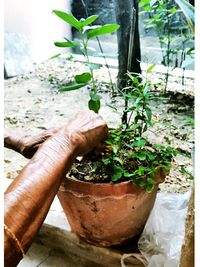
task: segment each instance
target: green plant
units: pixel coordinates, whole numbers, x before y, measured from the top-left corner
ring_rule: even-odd
[[[151,125],[152,113],[149,102],[151,95],[150,89],[151,83],[148,77],[148,73],[154,68],[155,64],[152,64],[146,71],[146,75],[135,76],[131,73],[127,74],[130,80],[128,88],[127,86],[122,93],[124,99],[128,99],[124,108],[127,113],[127,121],[123,125],[123,120],[119,129],[111,130],[110,135],[106,143],[110,148],[110,152],[104,154],[102,160],[109,172],[110,169],[112,181],[125,180],[130,179],[136,184],[142,187],[146,187],[146,191],[151,191],[154,185],[155,170],[157,166],[161,166],[167,170],[169,170],[173,154],[176,155],[176,151],[170,146],[165,147],[157,144],[150,144],[144,136],[144,134]],[[146,175],[148,178],[144,179]]]
[[[86,60],[86,65],[89,69],[89,71],[75,76],[75,82],[65,87],[59,89],[59,91],[66,91],[75,90],[83,87],[91,83],[90,98],[88,105],[89,109],[95,111],[97,114],[101,105],[100,101],[100,97],[97,93],[97,85],[94,76],[94,71],[97,67],[96,65],[91,63],[88,53],[88,41],[99,36],[115,32],[120,26],[117,24],[108,24],[101,26],[102,25],[90,26],[98,17],[97,15],[93,15],[87,18],[86,19],[82,18],[78,20],[71,14],[56,10],[52,11],[61,19],[75,28],[79,31],[80,37],[80,42],[68,40],[66,37],[64,42],[55,42],[55,45],[59,47],[79,47]]]
[[[191,181],[192,179],[193,181],[194,177],[185,167],[181,166],[180,172],[183,174],[186,174]]]
[[[155,183],[154,179],[156,174],[156,169],[158,166],[163,167],[167,172],[170,168],[171,161],[172,159],[172,155],[176,154],[175,150],[170,146],[165,147],[160,145],[155,144],[151,145],[145,137],[135,138],[134,135],[134,130],[130,129],[124,132],[124,128],[118,128],[120,129],[110,131],[110,136],[106,142],[107,146],[107,152],[103,154],[102,161],[105,167],[107,173],[110,173],[111,178],[113,182],[128,180],[132,181],[137,185],[141,187],[146,187],[147,192],[151,191]]]
[[[149,104],[149,99],[151,95],[150,92],[150,87],[151,83],[149,79],[147,77],[148,73],[154,68],[155,64],[153,64],[146,70],[146,74],[145,78],[142,74],[137,74],[128,72],[127,74],[129,78],[129,82],[128,86],[123,89],[122,89],[121,93],[124,100],[124,109],[122,117],[122,123],[126,125],[126,129],[129,128],[129,125],[134,112],[135,112],[134,125],[134,136],[139,136],[141,137],[143,133],[147,130],[148,125],[151,125],[151,121],[152,113]]]
[[[179,4],[183,11],[183,12],[187,11],[188,16],[186,16],[191,26],[194,19],[192,15],[192,8],[183,0],[172,1],[166,0],[157,1],[155,0],[141,0],[139,4],[144,10],[139,14],[146,14],[147,18],[144,20],[146,24],[146,30],[154,29],[158,35],[159,40],[162,53],[162,60],[161,64],[167,67],[165,78],[165,84],[164,91],[165,93],[168,85],[169,74],[170,66],[173,70],[173,68],[179,67],[183,69],[192,62],[194,48],[189,44],[193,37],[188,29],[188,28],[177,4]],[[184,85],[184,71],[183,76],[182,84]]]
[[[152,113],[149,102],[151,95],[150,89],[151,83],[148,78],[148,73],[153,69],[154,65],[151,65],[146,71],[146,76],[134,76],[133,73],[128,73],[129,81],[129,85],[122,92],[122,96],[126,105],[125,107],[127,115],[127,120],[124,124],[123,119],[118,129],[111,129],[104,145],[97,150],[95,155],[91,154],[93,165],[90,170],[90,175],[96,174],[106,173],[108,181],[116,182],[130,180],[137,185],[146,189],[147,192],[151,192],[155,184],[156,170],[159,166],[168,171],[170,168],[172,157],[176,155],[177,151],[170,146],[164,146],[156,144],[151,144],[144,135],[148,128],[152,126],[151,120],[152,118]]]

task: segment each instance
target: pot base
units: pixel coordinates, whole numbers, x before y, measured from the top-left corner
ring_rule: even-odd
[[[75,233],[87,242],[94,245],[107,247],[114,245],[118,245],[141,233],[151,210],[154,204],[158,185],[156,185],[152,192],[149,193],[130,182],[125,182],[114,184],[110,183],[104,184],[97,184],[79,181],[68,179],[64,179],[58,193],[58,197],[71,227],[73,232]]]

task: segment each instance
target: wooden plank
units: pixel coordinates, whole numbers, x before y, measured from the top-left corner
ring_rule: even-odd
[[[41,243],[46,246],[51,247],[57,250],[61,250],[63,252],[68,255],[71,254],[73,258],[75,255],[80,258],[80,262],[82,262],[82,265],[78,267],[87,266],[87,262],[90,263],[88,266],[93,262],[93,267],[121,267],[121,258],[124,253],[115,249],[99,247],[91,245],[85,242],[79,238],[74,234],[63,229],[58,228],[44,223],[35,241],[37,243]],[[129,257],[126,261],[126,267],[142,267],[144,266],[140,261],[133,257]],[[141,256],[139,253],[136,254]]]

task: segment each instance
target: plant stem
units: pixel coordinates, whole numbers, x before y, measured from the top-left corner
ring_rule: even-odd
[[[86,60],[88,64],[92,64],[90,62],[88,53],[87,48],[87,42],[85,42],[84,33],[83,35],[82,31],[80,31],[80,34],[84,50],[84,55]],[[94,70],[90,67],[89,67],[92,78],[93,90],[93,91],[96,95],[96,88],[94,76],[93,71]]]
[[[100,41],[98,37],[96,37],[100,50],[104,59],[106,68],[107,68],[110,82],[110,86],[112,91],[112,96],[114,96],[114,87],[111,76],[110,69],[105,56],[101,45]]]

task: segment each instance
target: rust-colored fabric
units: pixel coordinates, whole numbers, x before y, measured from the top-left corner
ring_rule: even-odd
[[[5,210],[4,220],[6,225],[11,229],[20,242],[25,252],[27,251],[44,220],[61,183],[62,179],[70,168],[75,158],[88,152],[94,148],[100,141],[106,137],[108,130],[106,124],[100,116],[91,111],[87,111],[79,113],[69,121],[67,125],[60,129],[43,143],[27,165],[23,169],[6,191],[4,196]],[[8,235],[5,235],[5,267],[9,267],[16,266],[22,257],[21,253],[17,250],[15,245]]]

